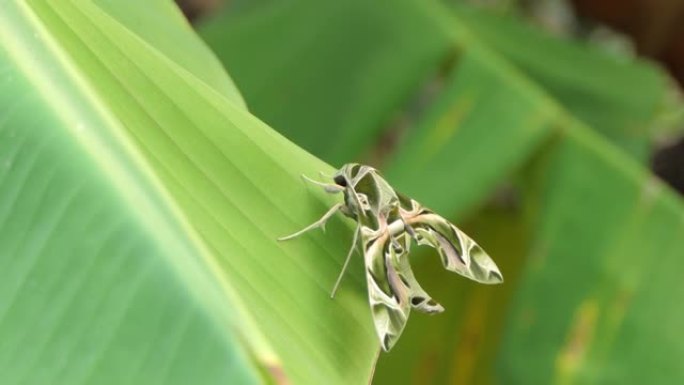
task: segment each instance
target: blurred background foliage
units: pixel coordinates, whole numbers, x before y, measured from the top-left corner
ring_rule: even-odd
[[[648,170],[651,166],[674,186],[682,186],[682,111],[675,82],[655,63],[636,56],[643,55],[659,60],[679,79],[683,49],[677,45],[684,5],[677,1],[581,1],[453,1],[438,3],[406,0],[390,2],[265,1],[181,1],[197,30],[231,74],[251,111],[290,139],[334,166],[356,160],[378,166],[396,187],[464,226],[495,257],[507,280],[501,287],[482,287],[443,272],[429,252],[414,258],[418,277],[448,311],[437,317],[414,315],[396,349],[380,357],[374,384],[419,384],[674,383],[684,380],[684,371],[679,358],[684,347],[684,314],[678,305],[683,288],[679,271],[684,263],[684,209],[681,198]]]
[[[437,317],[414,314],[392,353],[379,355],[374,384],[670,384],[684,382],[684,344],[681,270],[684,260],[684,182],[684,110],[681,104],[683,3],[675,0],[502,0],[458,1],[182,0],[180,4],[194,31],[171,0],[68,1],[0,1],[0,295],[0,382],[4,384],[220,384],[366,384],[378,349],[367,304],[360,257],[355,260],[334,302],[327,297],[351,237],[350,224],[336,217],[327,230],[284,245],[275,238],[319,216],[334,199],[299,179],[355,160],[379,167],[394,186],[460,225],[493,255],[506,278],[504,286],[480,286],[442,270],[433,251],[418,249],[412,259],[419,281],[448,310]]]

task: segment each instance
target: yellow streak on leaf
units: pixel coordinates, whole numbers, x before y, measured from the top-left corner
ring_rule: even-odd
[[[589,299],[584,301],[576,311],[573,324],[567,337],[566,343],[556,359],[556,377],[554,383],[559,384],[572,384],[578,370],[586,356],[589,347],[593,337],[599,312],[599,306],[595,299]]]
[[[455,133],[461,122],[473,107],[473,100],[469,98],[460,98],[454,103],[441,116],[432,130],[430,130],[421,147],[419,159],[428,160],[432,158],[436,155]]]
[[[483,325],[485,325],[491,297],[491,290],[477,287],[474,291],[469,301],[465,314],[465,318],[460,332],[458,336],[458,344],[453,359],[450,384],[471,384],[474,376],[474,370],[483,347]]]

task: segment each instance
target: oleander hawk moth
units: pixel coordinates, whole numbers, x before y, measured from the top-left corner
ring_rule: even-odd
[[[294,238],[312,229],[323,228],[327,220],[338,211],[357,222],[350,250],[331,293],[333,298],[357,244],[362,249],[365,263],[368,294],[374,325],[383,350],[389,351],[396,342],[404,329],[411,308],[427,313],[439,313],[445,309],[427,294],[416,280],[409,264],[409,251],[412,239],[418,244],[431,246],[437,250],[446,269],[478,282],[486,284],[503,283],[503,277],[493,260],[470,238],[447,220],[424,207],[419,203],[396,192],[376,170],[368,165],[346,164],[333,175],[331,183],[319,182],[303,176],[308,181],[321,186],[329,193],[343,193],[344,201],[335,205],[316,222],[291,235],[278,239],[282,241]]]

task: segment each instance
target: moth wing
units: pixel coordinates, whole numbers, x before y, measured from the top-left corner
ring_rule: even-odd
[[[374,325],[384,351],[389,351],[399,338],[407,322],[410,310],[409,293],[408,287],[402,282],[393,262],[399,259],[399,254],[407,251],[397,250],[392,246],[387,232],[378,234],[366,228],[362,228],[361,234],[363,248],[369,299]]]
[[[479,245],[454,225],[442,217],[423,208],[419,213],[410,219],[411,225],[415,232],[418,243],[434,247],[439,252],[443,264],[446,269],[457,273],[465,277],[484,284],[498,284],[503,282],[503,277],[495,263]]]
[[[420,285],[417,281],[412,271],[409,260],[409,252],[410,238],[407,234],[403,234],[402,238],[405,251],[399,255],[393,260],[394,266],[402,282],[407,288],[409,292],[409,300],[412,307],[421,312],[430,314],[443,312],[444,308],[430,297]]]

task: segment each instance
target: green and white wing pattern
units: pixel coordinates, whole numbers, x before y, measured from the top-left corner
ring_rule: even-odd
[[[455,272],[465,277],[484,284],[498,284],[503,282],[503,277],[495,263],[479,245],[458,228],[442,217],[422,207],[416,201],[410,200],[413,207],[411,211],[402,211],[403,215],[407,224],[413,228],[418,244],[433,246],[439,252],[443,265],[447,270]]]
[[[401,334],[406,324],[410,310],[410,298],[408,286],[402,281],[393,261],[397,261],[406,253],[406,249],[400,250],[394,247],[389,240],[389,233],[382,231],[376,231],[366,228],[361,228],[361,243],[363,247],[367,281],[369,301],[376,332],[380,340],[383,350],[389,351]]]
[[[369,301],[377,334],[381,342],[383,350],[389,351],[400,336],[408,319],[411,307],[425,313],[438,313],[445,309],[433,300],[417,282],[409,264],[409,250],[411,238],[405,233],[395,239],[396,243],[390,241],[389,233],[385,231],[381,232],[363,228],[361,234],[365,262]]]
[[[409,248],[411,239],[408,234],[404,233],[403,237],[405,248],[405,252],[397,256],[397,258],[392,260],[393,264],[399,275],[402,281],[409,289],[409,298],[411,307],[421,312],[431,314],[444,312],[444,308],[430,297],[420,285],[417,281],[411,269],[409,258]]]
[[[411,308],[426,313],[439,313],[445,309],[433,300],[418,283],[411,269],[409,261],[409,249],[413,239],[419,244],[432,246],[439,251],[444,268],[481,283],[494,284],[503,282],[502,276],[492,259],[469,237],[444,218],[424,208],[417,202],[399,194],[371,167],[352,163],[344,165],[332,178],[334,183],[319,182],[305,177],[304,179],[322,187],[329,193],[344,193],[344,203],[338,203],[314,223],[292,234],[278,239],[283,241],[297,237],[315,228],[323,228],[327,220],[338,211],[358,222],[354,240],[332,292],[333,297],[348,264],[359,237],[364,256],[369,300],[375,328],[383,349],[388,352],[399,338],[406,324]]]

